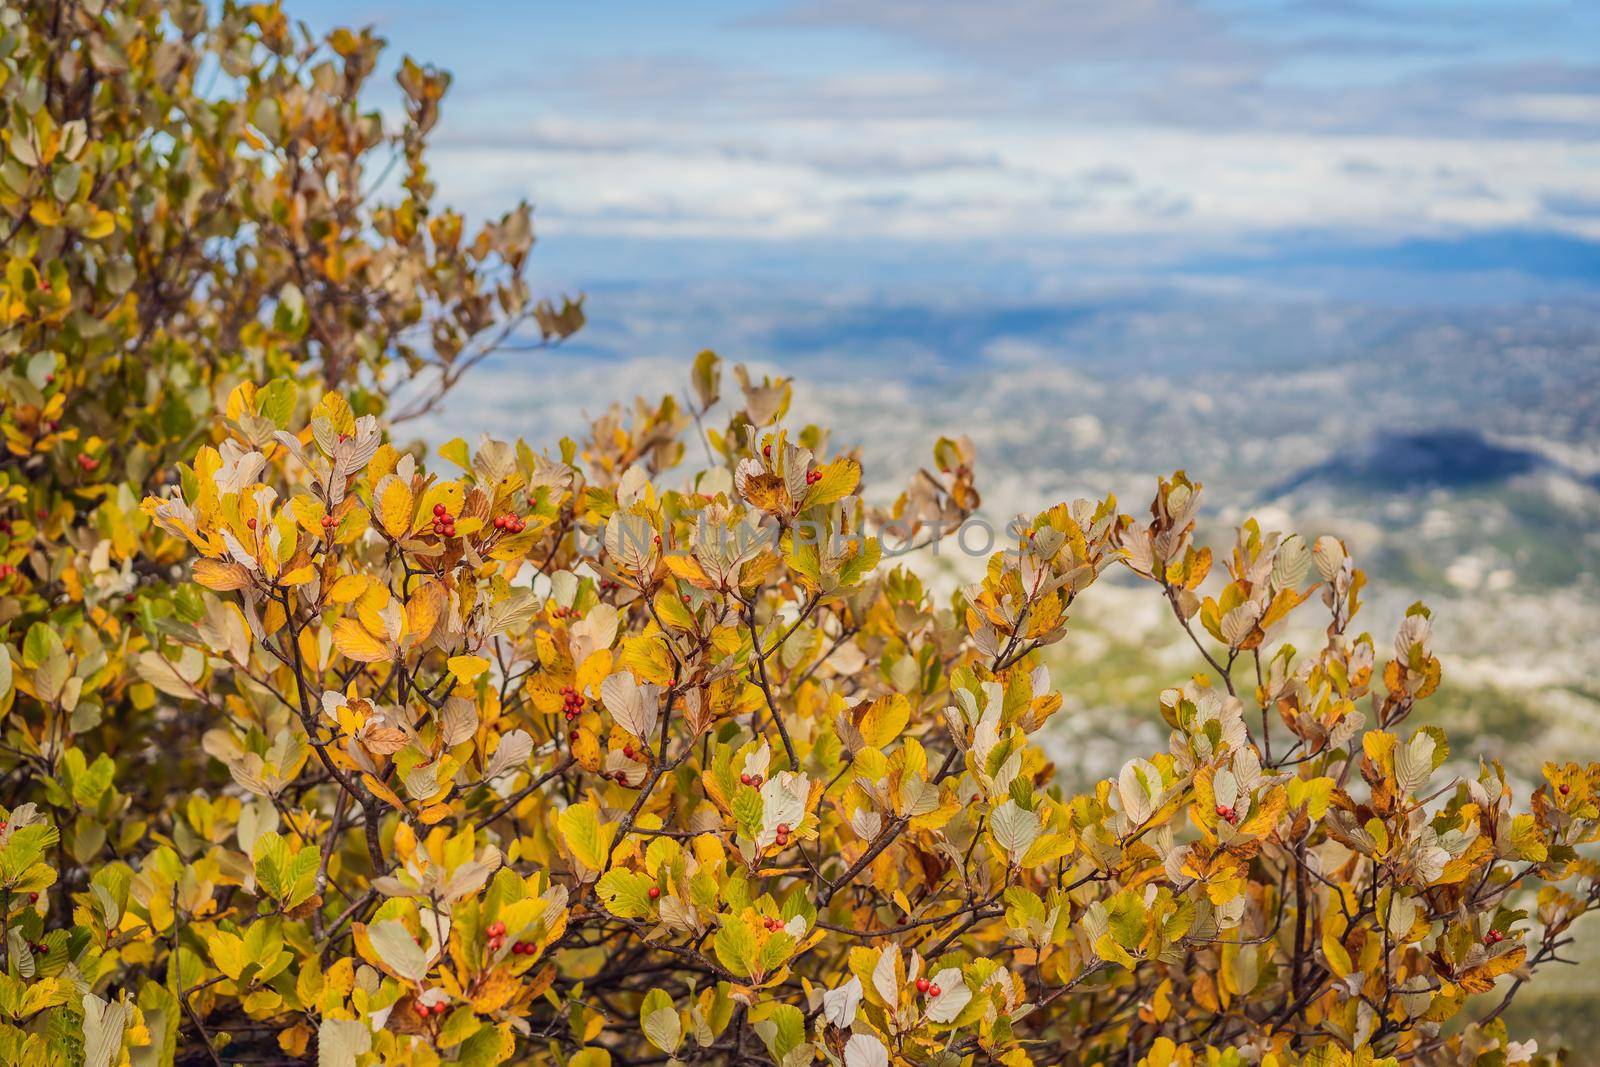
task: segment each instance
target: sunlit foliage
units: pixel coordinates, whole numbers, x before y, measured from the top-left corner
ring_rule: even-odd
[[[948,438],[898,494],[865,489],[859,459],[790,417],[791,384],[699,357],[686,395],[614,408],[550,451],[491,439],[449,441],[431,458],[396,434],[390,392],[420,375],[423,407],[528,307],[519,277],[530,237],[522,210],[465,243],[459,218],[429,207],[422,147],[444,81],[407,64],[408,125],[385,134],[355,101],[378,44],[358,34],[303,42],[275,9],[83,4],[0,15],[0,86],[9,110],[2,181],[5,482],[0,827],[0,1062],[34,1064],[774,1063],[892,1064],[1525,1062],[1535,1053],[1500,1021],[1511,996],[1568,943],[1572,923],[1600,899],[1586,845],[1600,837],[1600,766],[1550,765],[1530,798],[1408,717],[1440,684],[1427,608],[1414,606],[1382,645],[1357,628],[1363,577],[1342,543],[1242,526],[1219,571],[1194,536],[1201,488],[1180,473],[1160,483],[1146,519],[1122,514],[1115,499],[1062,504],[1011,524],[974,584],[946,593],[887,552],[944,541],[979,507],[971,444]],[[1114,769],[1087,795],[1064,795],[1039,740],[1064,703],[1044,659],[1073,633],[1073,604],[1113,572],[1147,584],[1193,643],[1195,672],[1161,694],[1168,749]],[[394,148],[405,176],[392,196],[369,193],[360,158]],[[551,340],[578,326],[576,307],[532,311]]]

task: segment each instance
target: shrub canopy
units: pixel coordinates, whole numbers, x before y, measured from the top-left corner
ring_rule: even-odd
[[[6,157],[0,168],[0,386],[5,396],[0,785],[0,1062],[44,1065],[196,1062],[845,1064],[1525,1062],[1534,1052],[1505,1031],[1503,1009],[1600,897],[1585,845],[1600,836],[1600,766],[1557,765],[1521,803],[1499,766],[1453,759],[1443,733],[1405,722],[1440,683],[1427,609],[1414,605],[1382,647],[1356,625],[1363,579],[1342,543],[1242,526],[1221,568],[1194,538],[1201,487],[1180,473],[1160,483],[1146,519],[1122,514],[1115,499],[1061,504],[1013,524],[976,582],[945,595],[884,551],[947,536],[978,508],[971,444],[946,438],[899,496],[864,493],[859,459],[789,417],[790,383],[739,369],[726,399],[721,361],[702,353],[688,395],[606,411],[579,442],[450,441],[431,460],[390,432],[398,418],[426,408],[523,316],[554,341],[582,323],[576,303],[530,305],[521,277],[531,239],[525,207],[465,238],[460,217],[432,206],[423,150],[445,79],[406,62],[407,121],[390,131],[359,102],[380,45],[367,33],[306,39],[275,8],[139,2],[10,8],[0,18]],[[1082,796],[1063,792],[1039,739],[1064,702],[1046,664],[1050,646],[1072,636],[1072,605],[1112,569],[1141,580],[1193,642],[1197,672],[1161,694],[1168,750],[1126,763]],[[377,157],[396,160],[397,185],[368,172]]]

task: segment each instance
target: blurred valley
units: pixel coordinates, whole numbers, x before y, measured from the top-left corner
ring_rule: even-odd
[[[737,289],[667,292],[656,286],[591,293],[589,329],[561,351],[502,356],[467,383],[425,435],[442,441],[461,426],[552,442],[612,401],[685,389],[688,361],[700,347],[796,380],[794,419],[831,424],[835,447],[861,447],[870,491],[891,498],[942,433],[967,433],[978,448],[985,517],[995,525],[1063,499],[1114,492],[1125,510],[1142,512],[1158,474],[1182,467],[1206,485],[1204,538],[1225,555],[1234,524],[1253,514],[1265,527],[1345,537],[1372,579],[1362,620],[1383,646],[1406,605],[1420,597],[1433,605],[1446,685],[1428,713],[1449,722],[1459,761],[1500,757],[1526,783],[1539,773],[1527,743],[1588,759],[1600,750],[1600,394],[1600,302],[1421,308],[1362,303],[1251,301],[1168,292],[1022,303],[791,298]],[[1193,651],[1148,589],[1104,581],[1080,602],[1077,631],[1055,651],[1071,714],[1059,717],[1060,758],[1081,784],[1162,738],[1154,694],[1193,669]],[[958,552],[943,556],[955,577],[974,564]]]

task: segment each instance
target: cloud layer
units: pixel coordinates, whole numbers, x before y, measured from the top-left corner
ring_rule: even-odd
[[[419,8],[394,8],[378,20],[399,45],[455,68],[459,77],[440,140],[439,175],[451,197],[472,207],[528,195],[551,235],[766,240],[1002,241],[1117,237],[1215,246],[1308,227],[1394,237],[1523,227],[1600,238],[1600,64],[1583,42],[1600,39],[1600,8],[1573,0],[1226,0],[990,0],[982,5],[953,0],[786,0],[780,3],[706,3],[672,11],[632,4],[600,5],[606,14],[503,8],[450,34],[429,34],[437,19]]]

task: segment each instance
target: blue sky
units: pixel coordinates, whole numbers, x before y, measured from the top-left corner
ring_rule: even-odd
[[[686,275],[760,276],[779,261],[788,275],[939,276],[1010,271],[1038,286],[1256,255],[1310,242],[1358,249],[1404,242],[1443,250],[1482,237],[1506,249],[1505,233],[1548,233],[1579,242],[1600,238],[1600,3],[1546,0],[1229,0],[985,0],[792,0],[660,3],[288,2],[289,10],[321,29],[336,23],[375,23],[397,49],[452,70],[456,78],[435,143],[437,172],[446,196],[476,214],[523,197],[533,200],[551,269],[583,281]]]

